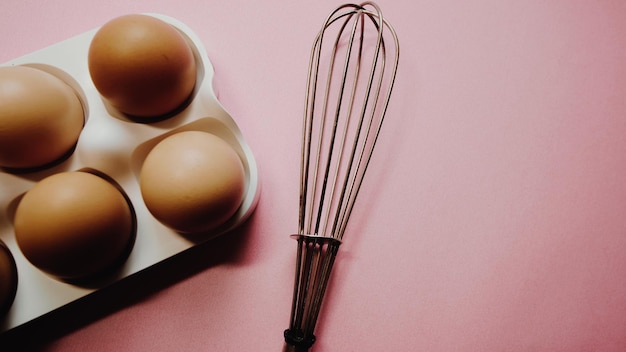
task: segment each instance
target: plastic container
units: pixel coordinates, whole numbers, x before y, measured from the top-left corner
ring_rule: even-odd
[[[106,104],[94,86],[89,75],[87,59],[88,48],[97,28],[49,47],[2,64],[2,66],[27,65],[47,71],[62,79],[76,90],[85,108],[86,122],[76,148],[70,157],[53,167],[29,173],[14,173],[0,169],[0,239],[5,242],[15,259],[18,270],[18,287],[16,297],[9,311],[0,318],[0,333],[5,332],[73,302],[201,243],[228,232],[244,222],[254,212],[260,193],[258,172],[255,159],[236,123],[218,101],[212,85],[214,71],[211,63],[200,40],[186,25],[175,19],[159,14],[148,14],[175,26],[186,36],[194,53],[197,66],[197,78],[191,101],[183,110],[168,118],[154,123],[140,123],[129,119]],[[111,178],[121,186],[132,202],[137,218],[137,231],[134,246],[128,258],[115,274],[99,283],[87,285],[73,284],[56,279],[40,271],[26,260],[16,244],[11,219],[20,196],[40,180],[54,173],[79,170],[84,168],[94,169]],[[210,132],[224,139],[236,150],[244,164],[246,180],[246,189],[244,199],[236,214],[221,227],[211,232],[192,236],[180,234],[166,227],[153,218],[144,204],[140,193],[138,180],[142,162],[153,146],[166,136],[184,130],[197,130]]]

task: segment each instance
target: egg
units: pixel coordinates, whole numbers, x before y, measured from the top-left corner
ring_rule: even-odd
[[[183,233],[197,233],[213,230],[223,224],[236,213],[243,199],[245,188],[245,173],[243,163],[235,150],[224,140],[210,133],[199,131],[185,131],[173,134],[160,141],[148,154],[142,166],[140,174],[140,188],[144,202],[148,209],[157,220],[174,230]]]
[[[104,24],[95,34],[90,44],[88,54],[88,65],[90,76],[98,92],[115,108],[128,115],[144,118],[160,117],[177,109],[187,101],[194,88],[196,80],[196,64],[193,52],[186,39],[175,27],[159,19],[148,15],[132,14],[116,18]]]
[[[15,261],[8,247],[0,240],[0,316],[6,313],[11,307],[16,295],[18,282],[18,274]]]
[[[114,267],[124,260],[134,242],[135,226],[134,212],[130,203],[125,196],[114,184],[95,174],[81,171],[71,171],[54,174],[45,178],[24,194],[16,208],[14,216],[14,231],[17,244],[26,259],[42,271],[54,277],[69,280],[88,278]]]
[[[72,151],[78,140],[84,124],[84,117],[83,106],[75,91],[66,83],[50,73],[34,68],[26,66],[9,66],[0,68],[0,166],[5,168],[18,169],[25,169],[41,167],[55,162],[62,158]]]

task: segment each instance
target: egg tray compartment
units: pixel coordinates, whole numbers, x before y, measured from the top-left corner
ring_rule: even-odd
[[[237,124],[219,103],[212,85],[214,73],[212,65],[200,40],[190,28],[176,19],[160,14],[148,14],[172,25],[184,35],[193,51],[197,67],[196,85],[188,102],[172,115],[152,123],[138,122],[115,110],[104,101],[91,81],[87,61],[88,48],[97,28],[43,49],[5,63],[0,66],[24,65],[34,67],[50,73],[60,78],[76,90],[85,111],[85,124],[75,149],[67,159],[49,168],[27,173],[15,173],[0,169],[0,238],[7,245],[16,261],[18,272],[18,287],[15,299],[9,311],[0,318],[0,334],[15,328],[88,296],[104,288],[235,228],[246,220],[255,209],[260,192],[256,161]],[[21,196],[43,178],[56,173],[91,168],[113,179],[129,197],[136,214],[137,226],[134,247],[121,267],[103,280],[86,285],[72,284],[49,276],[30,264],[22,254],[16,243],[12,225],[12,215]],[[142,200],[138,180],[142,163],[153,146],[168,135],[187,130],[205,131],[216,135],[226,141],[239,154],[244,166],[246,187],[243,201],[236,214],[220,227],[208,233],[186,235],[173,231],[159,222],[150,214]]]

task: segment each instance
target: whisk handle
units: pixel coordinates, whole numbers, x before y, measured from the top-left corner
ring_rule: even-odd
[[[315,336],[310,335],[310,337],[305,339],[302,333],[300,333],[296,330],[292,329],[285,329],[284,334],[285,341],[287,345],[284,352],[308,352],[311,347],[315,341]]]
[[[299,234],[290,236],[298,241],[297,253],[296,274],[292,307],[292,315],[289,329],[284,331],[285,342],[293,347],[295,352],[308,351],[314,343],[317,337],[313,334],[326,289],[331,273],[334,261],[341,242],[338,238]]]

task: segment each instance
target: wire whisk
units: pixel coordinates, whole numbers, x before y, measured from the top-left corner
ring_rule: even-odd
[[[379,6],[372,2],[358,4],[344,4],[333,11],[327,18],[313,44],[307,81],[302,138],[298,233],[291,236],[297,240],[296,271],[290,325],[284,333],[286,344],[300,351],[307,351],[315,341],[314,331],[334,262],[373,152],[388,106],[397,71],[399,48],[397,36],[393,28],[383,16]]]

